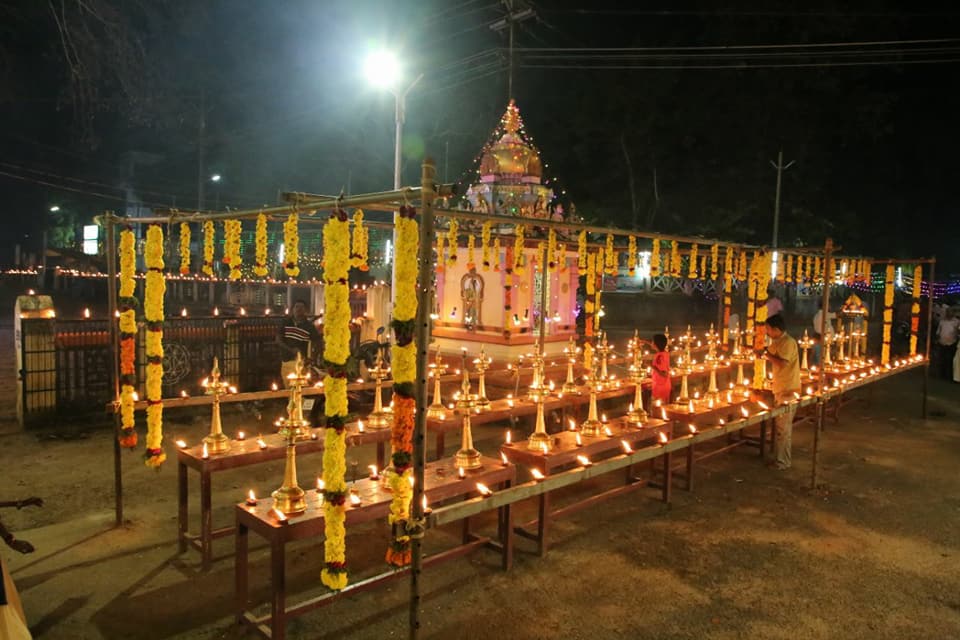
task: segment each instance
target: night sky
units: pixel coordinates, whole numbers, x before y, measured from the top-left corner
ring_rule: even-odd
[[[584,218],[623,227],[699,234],[760,243],[770,243],[778,148],[793,165],[784,173],[780,244],[819,244],[828,233],[850,253],[900,257],[934,254],[959,271],[956,188],[959,99],[953,85],[960,58],[960,11],[948,3],[624,2],[514,2],[535,15],[516,26],[514,96],[553,176]],[[424,153],[436,158],[440,177],[452,181],[468,176],[474,158],[496,124],[508,98],[505,33],[490,29],[506,12],[503,2],[472,0],[375,2],[110,0],[64,3],[65,14],[41,1],[0,1],[0,183],[4,197],[0,264],[10,263],[15,241],[36,247],[46,212],[55,203],[84,221],[106,208],[122,211],[131,194],[148,205],[196,208],[199,176],[206,186],[205,206],[253,207],[276,201],[278,189],[354,193],[389,188],[392,182],[393,97],[368,86],[361,70],[366,53],[382,45],[399,51],[410,77],[426,74],[409,98],[404,150],[403,182],[416,183]],[[208,181],[214,172],[224,175],[219,186]]]

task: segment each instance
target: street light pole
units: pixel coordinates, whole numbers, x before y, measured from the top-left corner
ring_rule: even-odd
[[[393,186],[396,191],[401,188],[401,169],[402,135],[403,125],[405,121],[406,101],[406,96],[420,81],[424,77],[421,73],[406,89],[401,92],[394,92],[395,100],[395,139],[394,162],[394,182]]]
[[[794,161],[789,162],[785,167],[783,164],[783,154],[782,149],[778,153],[778,159],[775,165],[771,160],[771,164],[777,171],[777,176],[775,200],[772,240],[772,247],[775,251],[778,247],[779,220],[780,214],[781,186],[782,182],[782,172],[794,164]]]

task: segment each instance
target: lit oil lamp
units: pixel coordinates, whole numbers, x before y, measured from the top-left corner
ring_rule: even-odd
[[[629,454],[633,452],[633,450],[629,443],[625,440],[621,440],[621,446],[626,454]]]
[[[659,432],[659,440],[661,444],[666,444],[668,441],[668,437],[665,432],[660,431],[662,432]]]
[[[535,468],[530,468],[530,472],[535,481],[540,482],[545,478],[544,474],[539,470]]]
[[[577,460],[582,466],[587,467],[592,465],[592,463],[587,456],[582,455],[578,455],[576,458]]]
[[[257,506],[257,499],[253,490],[251,489],[248,493],[245,503],[248,506]]]
[[[482,497],[488,497],[492,495],[493,491],[483,483],[476,483],[476,488]]]

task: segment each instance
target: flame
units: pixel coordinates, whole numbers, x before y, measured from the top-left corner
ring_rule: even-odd
[[[634,411],[634,407],[633,403],[629,403],[628,408],[628,413],[633,413]]]
[[[265,449],[267,446],[266,442],[264,441],[262,437],[258,437],[257,442],[258,445],[260,449]]]
[[[746,418],[750,415],[748,410],[745,406],[741,406],[740,408],[741,414],[742,414],[744,418]]]
[[[689,423],[688,428],[691,434],[695,434],[697,433],[697,429],[695,425]]]
[[[458,471],[457,471],[459,479],[464,479],[465,477],[465,471],[463,467],[458,467]]]
[[[688,404],[688,412],[692,414],[695,413],[695,408],[693,400],[690,400]]]
[[[186,308],[182,308],[181,312],[181,316],[183,317],[187,317],[188,315]]]
[[[256,502],[256,497],[254,492],[251,488],[248,493],[248,501],[253,502],[251,503]]]
[[[577,461],[583,466],[589,466],[592,464],[590,460],[586,456],[582,455],[578,455],[577,457]]]
[[[373,480],[374,479],[378,478],[378,470],[377,465],[368,465],[368,469],[370,470],[370,476]]]
[[[484,484],[479,482],[476,483],[476,487],[479,492],[483,497],[487,497],[493,494],[490,488]]]
[[[361,504],[361,500],[360,496],[356,493],[350,493],[350,500],[351,506],[358,506]]]
[[[661,443],[662,444],[666,444],[668,441],[668,436],[663,431],[659,432],[659,439]]]
[[[514,400],[511,398],[506,400],[507,404],[507,405],[509,408],[513,408],[514,406]]]
[[[667,413],[665,409],[666,408],[661,407],[661,416],[662,420],[667,421],[668,419]]]
[[[427,513],[429,509],[428,504],[428,502],[426,494],[423,494],[421,504],[423,513]]]
[[[83,312],[83,317],[87,319],[89,319],[91,316],[89,308],[85,308]]]
[[[134,401],[139,401],[139,396],[138,392],[134,391],[132,395]]]
[[[270,511],[278,522],[287,522],[287,516],[275,507]]]
[[[698,391],[696,391],[694,395],[694,399],[699,399],[700,397],[700,392]]]
[[[365,427],[362,420],[358,420],[357,424],[357,428],[359,433],[364,433],[365,431]]]
[[[761,401],[757,401],[758,406],[765,411],[768,411],[770,408],[765,402]]]
[[[535,481],[540,481],[545,478],[544,474],[539,470],[535,468],[530,468],[530,472]]]
[[[801,396],[798,392],[793,392],[793,397],[794,395],[795,400],[800,400]]]
[[[187,445],[185,441],[181,439],[179,439],[175,441],[176,446],[181,449],[183,449],[187,447]]]
[[[807,394],[812,396],[814,393],[814,389],[812,386],[808,386],[807,391],[806,389]]]
[[[580,433],[576,433],[575,436],[575,442],[577,446],[582,446],[582,439]]]
[[[412,474],[408,476],[408,481],[411,488],[415,487],[415,478]]]
[[[510,430],[506,430],[505,440],[505,444],[509,444],[508,445],[512,443],[512,434]]]
[[[505,453],[501,452],[500,451],[500,456],[503,464],[508,466],[509,462],[509,461]]]
[[[181,390],[180,395],[180,396],[184,398],[188,397],[188,392],[187,394],[186,390]]]
[[[214,307],[213,311],[213,315],[215,316],[219,316],[220,313],[218,307]]]
[[[633,450],[629,443],[625,440],[621,440],[621,445],[623,449],[626,454],[629,454],[633,452]]]
[[[208,446],[206,442],[204,442],[202,446],[202,455],[201,453],[203,459],[209,458],[209,453]]]
[[[547,443],[542,441],[541,446],[541,450],[544,455],[545,455],[549,452],[549,448]]]
[[[575,422],[571,417],[568,421],[569,430],[572,431],[576,431],[577,427]]]
[[[229,385],[228,390],[231,394],[237,394],[238,392],[238,390],[236,386],[230,386]]]
[[[240,441],[246,440],[245,439],[245,435],[244,431],[238,431],[236,439]]]
[[[606,423],[607,421],[607,417],[605,413],[602,413],[601,416],[601,422]]]
[[[725,420],[722,418],[720,418],[719,421],[719,425],[721,426],[725,425]]]
[[[278,390],[278,386],[276,382],[273,382],[271,385],[271,389],[274,391],[276,391]]]
[[[325,482],[321,477],[317,477],[316,482],[316,488],[318,492],[323,492],[325,489]]]

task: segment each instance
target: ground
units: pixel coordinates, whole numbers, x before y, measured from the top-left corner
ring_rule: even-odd
[[[495,554],[485,551],[426,570],[422,638],[632,638],[666,639],[803,638],[940,639],[960,636],[960,403],[955,385],[933,381],[930,408],[941,416],[919,420],[921,374],[913,371],[864,391],[825,432],[820,490],[810,491],[811,429],[799,426],[794,438],[794,468],[784,473],[765,468],[754,449],[740,448],[700,464],[696,493],[685,492],[677,481],[671,507],[659,503],[652,489],[621,496],[558,522],[547,558],[535,557],[531,543],[520,539],[514,569],[500,572]],[[52,429],[0,437],[0,457],[5,499],[37,494],[47,500],[44,509],[3,512],[4,521],[38,548],[31,556],[17,556],[4,548],[36,638],[186,638],[250,638],[232,623],[232,541],[220,539],[215,548],[219,557],[210,573],[199,572],[197,553],[176,554],[175,467],[170,463],[158,473],[143,468],[136,454],[125,455],[126,527],[114,529],[110,435],[94,429],[77,439],[49,438],[59,430]],[[290,638],[406,637],[408,584],[406,580],[347,598],[289,624]],[[264,495],[280,483],[281,466],[268,464],[250,473],[216,476],[215,523],[229,521],[230,507],[251,486]],[[359,530],[347,539],[354,580],[380,569],[386,528]],[[288,574],[293,593],[319,593],[320,544],[305,544],[290,553]],[[254,538],[253,589],[265,601],[267,580],[266,550]],[[502,436],[501,429],[481,428],[478,434],[479,449],[491,454]],[[205,427],[199,420],[189,425],[170,423],[170,433],[198,440]],[[300,463],[301,484],[310,485],[321,458],[313,455]],[[430,533],[429,548],[450,546],[453,530]],[[597,487],[589,484],[564,492],[560,503]],[[357,465],[364,470],[370,452],[362,452]],[[519,516],[531,515],[533,505],[523,504]]]

